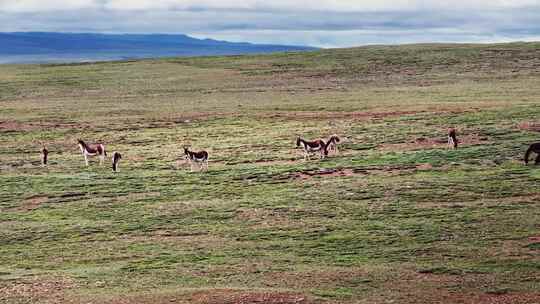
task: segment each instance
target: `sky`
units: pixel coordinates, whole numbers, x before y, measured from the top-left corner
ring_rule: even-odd
[[[0,0],[0,32],[35,31],[119,33],[157,33],[186,34],[199,38],[211,38],[239,42],[303,45],[332,48],[377,44],[391,44],[437,42],[477,42],[540,41],[540,0],[456,0],[440,1],[418,0],[245,0]]]

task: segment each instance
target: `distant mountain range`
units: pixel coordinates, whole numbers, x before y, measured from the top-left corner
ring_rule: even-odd
[[[99,61],[177,56],[193,56],[230,55],[295,51],[303,51],[316,49],[311,47],[278,45],[269,45],[245,43],[237,43],[207,39],[198,39],[185,35],[177,34],[173,35],[165,34],[112,34],[78,33],[30,32],[17,32],[13,33],[0,33],[0,63],[40,63]]]

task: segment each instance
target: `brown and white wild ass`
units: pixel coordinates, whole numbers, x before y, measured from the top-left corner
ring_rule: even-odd
[[[328,140],[326,144],[327,144],[327,149],[329,152],[331,151],[335,154],[337,155],[339,151],[338,150],[338,146],[337,146],[340,141],[340,139],[338,136],[334,135],[332,135]]]
[[[84,157],[86,166],[90,165],[89,164],[88,159],[90,157],[99,156],[100,160],[100,165],[102,165],[106,155],[105,146],[102,144],[98,144],[90,145],[86,144],[83,140],[79,139],[78,140],[78,144],[82,153]]]
[[[190,166],[191,172],[195,171],[193,169],[194,165],[199,165],[200,170],[208,170],[208,152],[204,151],[205,150],[196,152],[192,151],[189,151],[188,148],[184,148],[184,153],[186,160],[190,161]]]
[[[41,164],[44,166],[46,166],[48,161],[48,156],[49,152],[44,145],[40,151],[41,160]]]
[[[458,145],[457,133],[456,129],[452,128],[451,128],[449,129],[448,130],[448,145],[450,148],[457,149]]]
[[[119,162],[122,157],[120,153],[115,151],[112,156],[112,166],[113,172],[118,172],[119,170]]]
[[[536,165],[540,164],[540,142],[536,143],[531,144],[525,154],[524,161],[527,166],[529,159],[531,153],[534,152],[537,154],[535,161],[535,165]]]
[[[310,153],[314,153],[318,152],[320,155],[320,159],[326,158],[324,157],[328,155],[327,145],[323,140],[319,139],[312,141],[307,141],[299,137],[298,137],[296,142],[296,146],[298,147],[302,147],[302,148],[304,152],[304,160],[308,160],[311,158],[309,157]]]

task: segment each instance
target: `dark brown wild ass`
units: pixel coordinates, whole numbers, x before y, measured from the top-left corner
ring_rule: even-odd
[[[310,153],[319,153],[321,159],[326,158],[324,157],[328,155],[327,145],[323,140],[319,139],[312,141],[307,141],[299,137],[298,137],[296,141],[296,146],[298,147],[302,147],[302,148],[304,152],[304,160],[309,160],[310,158]]]
[[[191,172],[195,171],[193,169],[194,165],[199,165],[199,169],[202,170],[208,170],[208,152],[204,151],[205,150],[196,152],[192,151],[191,150],[190,152],[188,148],[184,148],[184,153],[186,160],[190,161],[190,166]]]
[[[329,152],[331,151],[335,154],[337,155],[339,153],[337,144],[338,145],[340,142],[340,138],[336,135],[332,135],[328,140],[326,144],[327,144],[327,149]]]
[[[536,165],[540,164],[540,142],[536,143],[531,144],[525,154],[524,161],[526,165],[528,164],[530,155],[533,152],[537,154],[535,161],[535,165]]]
[[[82,153],[84,157],[86,166],[90,165],[89,164],[88,159],[90,157],[99,156],[100,160],[100,165],[102,165],[106,155],[105,146],[102,144],[96,144],[90,145],[86,144],[83,140],[79,139],[78,140],[78,144]]]
[[[122,157],[120,153],[115,151],[112,156],[112,166],[113,172],[118,172],[119,170],[119,164],[120,160]]]
[[[448,145],[450,148],[457,149],[458,145],[457,133],[456,129],[452,128],[451,128],[449,129],[448,130]]]

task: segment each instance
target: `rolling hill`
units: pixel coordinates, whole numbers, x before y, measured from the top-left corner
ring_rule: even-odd
[[[540,303],[540,165],[523,164],[524,152],[531,143],[540,141],[540,43],[504,44],[441,44],[367,47],[255,55],[169,58],[92,63],[1,65],[0,72],[0,304],[50,303],[161,304],[238,304],[243,303],[294,304],[420,304],[427,303],[470,304],[482,303],[515,304]],[[340,137],[339,152],[305,161],[301,150],[295,147],[295,137],[328,139],[333,133]],[[102,167],[94,157],[86,167],[76,139],[103,143],[110,154]],[[182,153],[185,146],[210,153],[209,170],[192,172]],[[447,127],[458,129],[459,149],[446,147]],[[122,154],[119,173],[112,173],[110,156],[114,150]],[[48,167],[41,166],[39,152],[44,143],[50,151]]]
[[[19,32],[15,33],[0,33],[0,63],[29,63],[62,62],[104,61],[126,59],[183,56],[229,55],[310,50],[315,48],[299,46],[267,45],[245,43],[237,43],[207,39],[198,39],[185,35],[145,34],[120,34],[70,33],[36,32]]]

